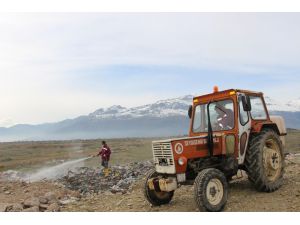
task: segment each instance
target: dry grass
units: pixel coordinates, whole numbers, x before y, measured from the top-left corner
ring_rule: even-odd
[[[296,152],[300,152],[300,130],[296,130],[290,129],[289,131],[288,129],[288,134],[286,138],[286,152],[294,153]]]
[[[101,140],[75,140],[71,141],[55,141],[33,142],[22,142],[0,143],[0,171],[12,169],[17,170],[24,170],[38,168],[47,165],[53,165],[60,162],[62,160],[68,160],[81,158],[97,154],[98,150],[101,145]],[[134,139],[112,139],[107,141],[113,152],[111,159],[111,164],[122,164],[134,161],[140,161],[152,159],[151,142],[154,139],[146,138],[136,138]],[[286,152],[300,152],[300,131],[296,130],[289,130],[287,138],[287,143]],[[86,166],[97,166],[99,163],[99,158],[94,158],[86,161]]]
[[[47,165],[55,164],[62,160],[68,160],[81,158],[97,154],[101,145],[101,140],[76,140],[72,141],[58,141],[36,142],[22,142],[0,143],[0,171],[9,170],[9,169],[22,170],[36,168]],[[151,139],[113,139],[107,141],[113,152],[111,158],[111,164],[122,164],[134,161],[147,160],[152,158],[151,145]],[[85,163],[89,166],[97,166],[99,163],[99,158],[92,158]]]

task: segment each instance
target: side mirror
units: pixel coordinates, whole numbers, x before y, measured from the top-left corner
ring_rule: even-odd
[[[191,105],[189,106],[188,115],[190,119],[192,118],[192,114],[193,106]]]
[[[248,112],[251,111],[252,108],[251,105],[250,97],[248,95],[244,95],[241,97],[244,111]]]

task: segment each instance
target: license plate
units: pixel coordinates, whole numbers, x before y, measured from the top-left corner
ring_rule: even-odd
[[[168,162],[167,159],[163,158],[164,159],[159,159],[159,165],[162,166],[168,166]]]

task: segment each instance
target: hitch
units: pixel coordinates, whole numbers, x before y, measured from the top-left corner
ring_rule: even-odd
[[[175,190],[178,188],[177,181],[175,177],[170,177],[168,178],[152,178],[148,180],[148,186],[150,190],[154,190],[158,192],[162,192],[160,191],[166,192],[170,192]]]

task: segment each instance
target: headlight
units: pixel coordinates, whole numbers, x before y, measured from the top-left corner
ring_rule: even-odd
[[[180,157],[178,160],[178,164],[181,166],[183,166],[185,164],[186,160],[184,158]]]

